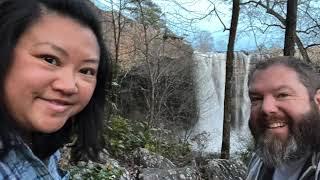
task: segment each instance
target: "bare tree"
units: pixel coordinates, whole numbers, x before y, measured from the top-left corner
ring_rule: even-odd
[[[207,31],[201,31],[195,34],[194,41],[195,47],[198,51],[203,52],[212,52],[214,49],[214,40],[211,33]]]
[[[143,36],[144,50],[143,55],[144,53],[144,60],[146,63],[148,71],[149,79],[149,80],[151,84],[151,88],[150,99],[148,97],[147,100],[149,100],[147,103],[149,107],[149,124],[153,123],[155,119],[155,106],[156,106],[155,102],[156,84],[157,78],[155,73],[153,70],[152,65],[149,54],[150,52],[149,53],[150,40],[148,36],[148,27],[150,22],[147,21],[145,16],[146,16],[145,12],[142,6],[142,1],[144,0],[135,0],[135,4],[136,3],[138,7],[139,13],[140,22],[143,28]]]
[[[236,35],[238,23],[240,8],[240,0],[233,0],[232,15],[230,30],[228,45],[226,63],[226,79],[225,90],[224,111],[223,132],[223,134],[221,152],[221,156],[219,156],[223,159],[229,159],[230,155],[230,132],[231,116],[230,111],[231,113],[231,99],[232,99],[231,95],[231,91],[233,72],[234,49],[234,47]]]
[[[269,29],[274,27],[278,27],[282,29],[286,29],[287,22],[285,16],[286,18],[286,9],[285,9],[287,1],[285,0],[281,1],[265,0],[251,0],[240,3],[245,7],[248,6],[249,11],[253,11],[258,9],[256,8],[262,8],[268,14],[272,17],[279,21],[278,22],[273,20],[272,18],[267,21],[266,19],[261,19],[261,13],[264,13],[260,10],[256,15],[256,19],[257,17],[259,25],[254,26],[259,30],[264,33]],[[305,46],[300,38],[297,33],[299,32],[300,34],[305,33],[308,31],[306,30],[302,30],[304,31],[297,30],[295,34],[290,36],[295,38],[295,42],[303,58],[306,62],[310,62],[310,59],[308,54]],[[297,3],[298,8],[299,6],[303,7],[301,10],[297,9],[299,10],[301,14],[306,13],[309,11],[310,7],[309,5],[305,7],[302,5],[307,5],[305,4],[309,1],[300,1]],[[309,31],[313,31],[311,29],[318,31],[316,26],[310,25],[314,23],[308,23],[307,27],[311,27],[310,28]],[[316,22],[315,20],[314,24],[318,24],[317,20]],[[301,18],[303,17],[302,15]],[[265,27],[264,29],[262,28]]]
[[[284,55],[287,56],[294,56],[295,50],[296,29],[297,15],[297,6],[298,0],[288,0],[287,2],[287,6],[286,25],[285,35],[284,50]]]
[[[114,8],[115,4],[116,3],[112,0],[110,1],[111,5],[111,10],[113,34],[113,41],[115,49],[115,55],[114,60],[115,64],[118,64],[119,58],[120,48],[120,44],[123,30],[126,23],[126,18],[123,17],[123,14],[122,14],[126,7],[128,3],[128,1],[126,0],[121,0],[117,1],[118,7],[117,9]],[[117,74],[117,72],[114,73]]]
[[[162,14],[154,3],[148,0],[133,0],[129,3],[132,16],[138,22],[131,27],[135,32],[133,36],[133,45],[138,58],[141,63],[132,69],[130,75],[135,74],[135,77],[139,77],[144,80],[143,82],[136,79],[132,84],[135,92],[140,94],[140,97],[144,97],[144,102],[142,106],[146,107],[145,111],[146,117],[149,127],[153,127],[156,123],[174,121],[182,121],[186,122],[189,119],[194,119],[197,113],[193,113],[195,108],[195,103],[194,94],[190,88],[192,84],[191,62],[192,53],[191,47],[185,44],[181,38],[173,34],[164,24],[165,24],[161,18]]]

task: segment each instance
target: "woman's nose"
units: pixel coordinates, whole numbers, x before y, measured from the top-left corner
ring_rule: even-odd
[[[54,88],[52,89],[59,91],[64,94],[69,95],[70,95],[74,94],[78,92],[78,87],[76,78],[75,73],[71,70],[64,70],[58,73],[57,77],[53,83],[52,87]]]

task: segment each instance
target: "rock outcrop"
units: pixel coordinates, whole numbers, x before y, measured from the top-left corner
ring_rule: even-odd
[[[162,156],[155,153],[151,152],[146,149],[142,148],[140,148],[136,150],[134,154],[135,164],[136,164],[143,168],[151,168],[168,169],[177,167],[168,159]]]
[[[149,168],[144,168],[139,176],[139,179],[144,180],[199,180],[201,179],[199,174],[195,168],[193,167],[184,167],[182,168],[173,168],[169,169]]]
[[[200,176],[198,171],[196,167],[182,167],[180,168],[178,167],[168,159],[162,156],[148,151],[147,149],[139,148],[134,154],[135,164],[136,164],[140,167],[139,172],[138,178],[142,180],[177,180],[195,180],[200,179]]]
[[[86,162],[82,161],[78,162],[77,165],[71,165],[70,160],[70,148],[62,148],[62,162],[59,163],[62,169],[70,171],[71,179],[103,178],[106,174],[113,174],[115,180],[188,180],[199,180],[203,179],[210,180],[241,180],[245,179],[247,170],[245,164],[240,161],[236,160],[212,159],[204,166],[199,169],[194,162],[192,165],[183,167],[178,167],[168,159],[158,154],[150,152],[146,149],[142,148],[137,149],[134,154],[134,167],[128,168],[122,167],[118,161],[110,157],[106,150],[102,151],[100,157],[100,163],[90,161]]]
[[[246,178],[246,174],[247,170],[246,165],[242,162],[238,160],[234,160],[216,159],[212,159],[204,168],[204,174],[207,180],[243,180]]]

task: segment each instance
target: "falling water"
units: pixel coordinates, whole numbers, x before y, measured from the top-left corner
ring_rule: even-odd
[[[223,120],[224,95],[225,79],[226,53],[201,53],[197,52],[193,55],[197,65],[196,68],[196,84],[198,91],[197,96],[200,110],[199,115],[199,119],[194,128],[194,136],[205,132],[208,136],[206,147],[203,150],[207,152],[220,152],[221,147]],[[233,96],[232,101],[233,107],[231,117],[231,153],[242,149],[248,139],[250,133],[247,124],[249,116],[249,112],[250,102],[248,96],[247,80],[251,61],[255,61],[261,59],[261,57],[256,55],[246,55],[240,52],[235,53],[234,68],[234,74],[232,92]],[[195,144],[195,149],[200,147]]]

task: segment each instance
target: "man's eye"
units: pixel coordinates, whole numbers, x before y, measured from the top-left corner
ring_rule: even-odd
[[[289,96],[289,94],[285,93],[279,93],[277,96],[277,98],[284,98]]]
[[[255,97],[250,97],[250,100],[252,104],[256,104],[264,99],[262,97],[258,97],[254,96]]]
[[[91,68],[83,68],[85,69],[81,69],[80,72],[81,73],[85,75],[94,76],[96,75],[96,70]]]
[[[41,55],[40,58],[49,64],[56,65],[57,66],[59,64],[58,59],[57,57],[50,55]]]
[[[258,97],[254,96],[249,98],[251,99],[249,100],[254,101],[258,101],[262,100],[262,97]]]

